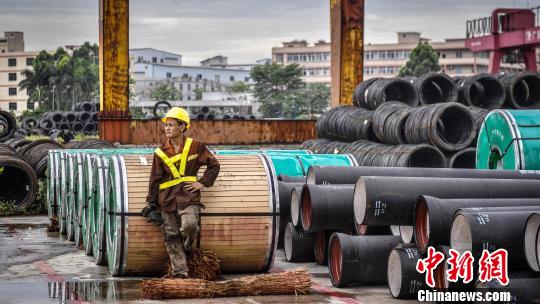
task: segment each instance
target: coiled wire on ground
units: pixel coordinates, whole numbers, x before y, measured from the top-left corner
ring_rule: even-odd
[[[333,107],[319,118],[316,125],[318,137],[352,142],[361,139],[366,139],[371,140],[375,139],[372,128],[372,123],[373,111],[371,111],[353,106]]]
[[[457,151],[469,146],[476,136],[476,125],[472,116],[466,107],[458,103],[442,103],[422,106],[412,110],[405,124],[405,135],[406,141],[410,144],[417,144],[424,143],[433,145],[444,151]]]
[[[451,102],[457,102],[458,94],[456,85],[451,77],[445,74],[439,73],[427,73],[415,78],[413,78],[411,82],[416,89],[418,94],[420,103],[425,105],[428,104]]]
[[[443,168],[447,166],[447,160],[443,153],[436,148],[427,144],[415,145],[388,145],[362,140],[350,144],[340,153],[348,153],[354,155],[357,161],[360,166],[406,167],[430,167]]]
[[[11,146],[3,144],[0,144],[0,200],[12,203],[19,208],[24,208],[30,206],[35,200],[37,194],[38,180],[34,170],[28,162],[17,154]]]
[[[38,178],[44,178],[47,166],[47,157],[50,150],[58,149],[62,149],[64,147],[57,142],[53,140],[45,139],[40,139],[32,142],[22,147],[18,152],[23,158],[27,160],[34,170]]]
[[[303,142],[301,148],[305,150],[309,150],[317,154],[335,154],[339,153],[347,147],[349,143],[345,142],[335,141],[328,139],[314,139],[308,140]]]
[[[458,101],[467,106],[475,106],[491,110],[499,108],[502,106],[505,100],[505,89],[501,81],[491,74],[481,74],[473,76],[461,78],[457,84],[458,90]]]
[[[0,142],[2,142],[12,137],[16,129],[17,129],[16,122],[15,118],[8,112],[1,110],[0,111]]]
[[[404,103],[391,101],[393,102],[385,102],[374,111],[373,118],[372,128],[375,135],[381,142],[394,145],[406,143],[404,135],[404,126],[408,116],[413,109],[412,107]]]
[[[530,72],[520,72],[522,73],[506,74],[498,76],[504,87],[506,92],[506,96],[504,106],[507,107],[519,109],[527,109],[540,108],[540,76]]]
[[[416,107],[419,103],[419,100],[417,92],[414,86],[409,81],[399,78],[391,78],[389,79],[380,79],[371,84],[365,91],[365,101],[367,109],[374,110],[383,103],[389,101],[399,101]]]

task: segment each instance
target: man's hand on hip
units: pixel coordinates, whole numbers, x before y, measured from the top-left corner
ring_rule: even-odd
[[[200,190],[204,188],[204,185],[198,182],[193,182],[191,183],[186,183],[184,187],[189,191],[193,193]]]

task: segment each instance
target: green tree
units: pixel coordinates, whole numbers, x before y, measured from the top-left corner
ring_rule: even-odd
[[[204,90],[203,88],[195,88],[197,89],[193,89],[193,91],[195,94],[195,100],[202,100],[202,98]]]
[[[236,81],[226,88],[226,91],[230,93],[238,93],[249,92],[250,90],[250,85],[244,82],[240,81]]]
[[[160,83],[151,90],[149,95],[151,100],[159,101],[176,100],[180,99],[181,95],[181,92],[170,83],[166,82],[162,82],[164,83]]]
[[[77,102],[95,100],[99,94],[99,49],[97,45],[86,42],[71,54],[62,48],[58,48],[53,54],[43,50],[37,55],[33,62],[32,69],[28,69],[22,72],[25,79],[19,83],[20,89],[26,89],[29,97],[28,102],[38,102],[38,107],[42,107],[46,110],[54,109],[61,110],[67,110],[72,109]]]
[[[330,88],[327,84],[305,84],[305,86],[289,92],[285,97],[283,106],[284,118],[313,118],[314,114],[321,114],[329,107],[331,93]]]
[[[438,62],[438,55],[430,44],[426,42],[420,42],[411,53],[409,59],[405,65],[399,70],[398,77],[413,76],[417,77],[423,74],[430,72],[437,72],[441,70],[441,68]]]
[[[285,66],[273,63],[267,63],[263,65],[256,65],[251,72],[251,78],[255,81],[254,88],[254,95],[261,103],[260,111],[267,117],[284,117],[285,113],[284,104],[287,97],[290,92],[303,87],[304,83],[300,78],[303,74],[302,68],[296,64],[287,65]]]

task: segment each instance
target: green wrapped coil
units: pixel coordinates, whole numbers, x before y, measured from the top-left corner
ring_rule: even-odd
[[[494,110],[488,114],[485,118],[480,131],[477,144],[476,165],[476,169],[495,169],[518,170],[540,170],[540,110]]]

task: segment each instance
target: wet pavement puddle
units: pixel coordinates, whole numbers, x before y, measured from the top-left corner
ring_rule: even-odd
[[[63,282],[26,282],[0,283],[0,303],[4,304],[13,303],[69,303],[92,302],[96,301],[101,302],[108,302],[140,300],[139,286],[140,280],[119,281],[113,280],[106,281],[85,281]]]

